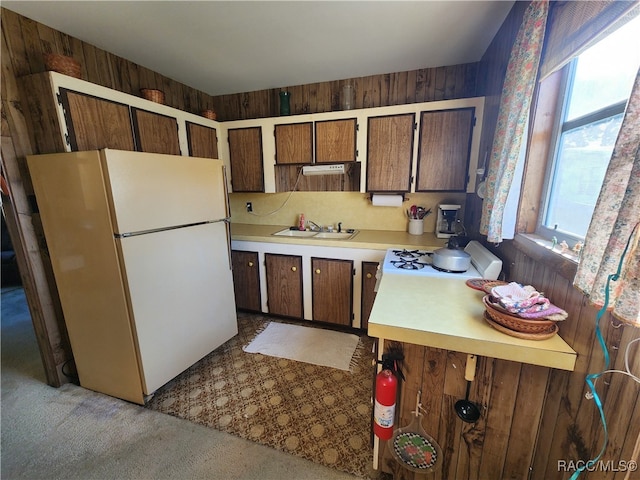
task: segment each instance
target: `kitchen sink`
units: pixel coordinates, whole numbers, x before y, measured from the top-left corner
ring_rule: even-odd
[[[311,237],[315,236],[319,232],[295,230],[286,229],[282,230],[272,234],[273,235],[277,236],[300,237]]]
[[[327,232],[305,231],[286,229],[281,230],[271,235],[280,236],[302,238],[324,239],[343,240],[347,240],[352,238],[359,232],[356,230],[351,230],[344,232]]]
[[[344,240],[349,239],[356,235],[355,231],[351,233],[345,232],[319,232],[312,238],[321,239],[339,239]]]

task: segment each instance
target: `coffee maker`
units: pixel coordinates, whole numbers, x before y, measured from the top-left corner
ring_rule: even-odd
[[[456,223],[458,219],[459,210],[461,209],[461,205],[447,204],[438,205],[436,224],[436,238],[449,238],[456,235]]]

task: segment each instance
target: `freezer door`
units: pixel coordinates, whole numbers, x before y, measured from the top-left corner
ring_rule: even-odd
[[[122,253],[123,269],[129,296],[133,321],[133,330],[137,340],[145,395],[151,393],[237,334],[237,321],[228,246],[227,225],[223,222],[218,222],[119,239],[118,244]]]
[[[226,184],[224,180],[224,168],[221,160],[192,157],[112,150],[106,149],[101,152],[103,170],[112,209],[112,219],[116,234],[123,234],[222,219],[229,216],[228,210]]]

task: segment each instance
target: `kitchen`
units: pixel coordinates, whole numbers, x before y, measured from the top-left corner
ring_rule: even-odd
[[[566,326],[569,334],[561,335],[579,355],[574,373],[512,362],[480,358],[476,376],[474,395],[484,395],[491,407],[488,411],[490,418],[481,428],[464,428],[464,441],[484,443],[484,451],[506,452],[492,463],[476,451],[466,464],[490,469],[506,462],[508,468],[517,469],[517,464],[533,462],[535,472],[545,471],[544,478],[553,478],[556,473],[555,459],[576,458],[575,452],[596,452],[598,425],[592,404],[583,401],[585,373],[598,368],[602,360],[595,348],[593,329],[581,325],[591,325],[596,310],[583,304],[583,297],[572,289],[570,281],[571,262],[556,259],[526,240],[517,238],[501,245],[498,250],[508,277],[532,284],[553,296],[571,314]],[[376,229],[376,223],[383,221],[390,230],[404,232],[406,225],[404,211],[398,215],[370,205],[361,193],[300,192],[295,195],[296,203],[293,212],[285,213],[285,221],[275,220],[275,225],[290,225],[300,212],[319,224],[343,222],[344,228]],[[402,103],[390,95],[415,94],[416,99],[430,101],[473,96],[477,93],[466,93],[467,83],[448,83],[446,79],[456,79],[456,71],[465,72],[474,77],[476,65],[456,69],[438,68],[398,74],[377,79],[383,84],[390,81],[395,85],[417,85],[409,91],[389,89],[378,105]],[[231,194],[231,213],[242,223],[261,223],[246,212],[246,203],[251,202],[256,213],[270,211],[270,206],[279,206],[281,194],[247,194]],[[485,63],[505,64],[511,43],[499,39],[513,38],[525,5],[518,4],[505,23],[495,43],[485,55]],[[612,380],[612,389],[617,393],[615,407],[629,413],[629,424],[638,424],[637,390]],[[19,135],[20,123],[16,123],[16,112],[8,107],[21,103],[17,89],[9,89],[7,95],[13,95],[11,106],[3,101],[3,107],[10,112],[14,156],[19,157],[29,152],[26,134]],[[478,197],[462,193],[447,199],[464,206],[465,226],[471,235],[476,231],[479,220]],[[628,432],[620,424],[618,430],[611,430],[612,445],[621,450],[620,458],[630,458],[637,433]],[[230,121],[259,116],[257,111],[243,113],[230,102],[216,106],[219,117]],[[496,92],[500,90],[501,80],[488,75],[484,89],[486,110],[497,111]],[[31,33],[33,25],[3,11],[3,31],[14,32],[23,28]],[[605,333],[622,352],[634,333],[611,328],[608,321]],[[411,201],[421,205],[434,206],[443,201],[427,193],[411,194]],[[417,77],[438,79],[440,74],[445,87],[427,92],[425,82],[418,83]],[[491,130],[485,120],[478,152],[485,151],[491,142]],[[447,364],[443,352],[428,350],[426,354],[436,367]],[[463,397],[465,384],[461,377],[445,399]],[[123,77],[118,79],[113,86],[135,94],[135,86]],[[299,113],[295,101],[305,95],[305,87],[292,87],[293,113]],[[91,51],[115,65],[123,61],[85,46],[85,53]],[[325,197],[336,195],[340,208],[325,208]],[[360,209],[365,218],[358,225],[349,212]],[[435,214],[427,218],[426,231],[435,231]],[[20,213],[28,213],[28,204],[14,201]],[[425,351],[419,350],[406,355],[422,359]],[[265,102],[249,102],[249,108],[260,109]],[[529,447],[531,440],[536,435],[538,440],[534,452]],[[357,97],[355,106],[362,109],[364,97]],[[28,66],[27,57],[20,57],[21,68]],[[182,88],[171,83],[167,81],[170,92]],[[539,427],[539,432],[531,432],[531,420]],[[272,107],[271,116],[277,116],[277,102]],[[46,324],[52,333],[56,331],[54,322]],[[50,39],[59,34],[48,32]],[[155,74],[146,80],[155,82]],[[458,364],[466,363],[463,355]],[[327,89],[340,87],[327,84]],[[174,106],[184,105],[180,99]],[[5,22],[12,22],[8,29]]]

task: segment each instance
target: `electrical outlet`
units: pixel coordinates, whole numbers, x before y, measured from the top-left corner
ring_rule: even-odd
[[[246,202],[246,210],[247,212],[251,212],[253,211],[252,208],[252,202]]]

